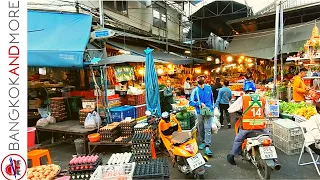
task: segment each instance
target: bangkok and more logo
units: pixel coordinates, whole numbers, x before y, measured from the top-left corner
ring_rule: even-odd
[[[26,174],[27,166],[26,161],[20,155],[16,154],[10,154],[3,159],[1,165],[1,171],[3,176],[8,180],[18,180],[22,179],[25,175]]]

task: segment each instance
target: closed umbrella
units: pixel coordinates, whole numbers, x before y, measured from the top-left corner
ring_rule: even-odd
[[[155,113],[156,116],[160,116],[161,114],[160,102],[159,93],[158,77],[157,76],[153,58],[152,53],[153,49],[150,49],[149,47],[143,51],[146,53],[145,72],[145,78],[144,78],[146,93],[146,99],[147,109],[152,112]]]

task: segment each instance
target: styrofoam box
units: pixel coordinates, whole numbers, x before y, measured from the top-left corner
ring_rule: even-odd
[[[273,122],[273,129],[272,127],[273,134],[285,140],[285,141],[300,140],[302,139],[303,142],[303,134],[301,129],[294,121],[286,119],[278,119]]]

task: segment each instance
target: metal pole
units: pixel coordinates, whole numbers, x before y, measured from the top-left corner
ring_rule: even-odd
[[[284,39],[283,34],[284,24],[283,9],[283,3],[284,2],[280,1],[280,55],[281,67],[280,71],[281,69],[281,85],[283,82],[283,77],[284,79],[283,74],[283,47],[284,41],[283,37]]]
[[[192,25],[193,25],[192,20],[192,16],[190,11],[191,3],[190,1],[189,4],[189,17],[191,24],[191,26],[190,31],[191,33],[190,38],[191,36],[190,40],[191,38],[190,43],[190,57],[192,57],[192,45],[193,47],[192,40],[192,28],[193,30]]]
[[[167,7],[167,3],[165,3],[166,17],[166,51],[169,52],[168,49],[168,14]]]
[[[104,13],[103,4],[103,0],[99,0],[99,8],[100,20],[100,24],[104,29]]]
[[[277,63],[278,47],[279,31],[279,5],[276,1],[275,3],[276,7],[276,12],[275,29],[275,45],[274,49],[275,47],[274,54],[274,80],[273,78],[274,82],[273,93],[273,97],[276,98],[277,94],[276,85],[277,87]]]

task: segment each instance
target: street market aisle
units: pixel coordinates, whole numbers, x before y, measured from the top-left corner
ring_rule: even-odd
[[[212,165],[206,172],[206,179],[258,179],[257,173],[254,167],[250,164],[240,159],[235,159],[239,166],[232,166],[228,164],[226,160],[226,156],[231,150],[232,143],[235,135],[233,129],[228,129],[225,127],[216,134],[212,135],[213,142],[213,146],[212,148],[214,155],[209,161],[208,164]],[[282,166],[281,172],[272,172],[271,179],[319,179],[319,176],[317,174],[313,165],[303,166],[298,166],[297,162],[298,160],[298,155],[289,156],[283,153],[279,150],[277,150],[279,158],[279,162]],[[54,163],[60,165],[64,168],[67,167],[67,164],[71,158],[75,151],[74,145],[68,144],[70,145],[62,145],[58,147],[55,147],[50,150]],[[107,147],[101,147],[98,152],[106,152],[104,162],[105,164],[112,153],[117,152],[118,149],[105,146]],[[171,179],[186,179],[182,174],[178,172],[177,168],[171,168]],[[309,156],[305,156],[308,161]]]

